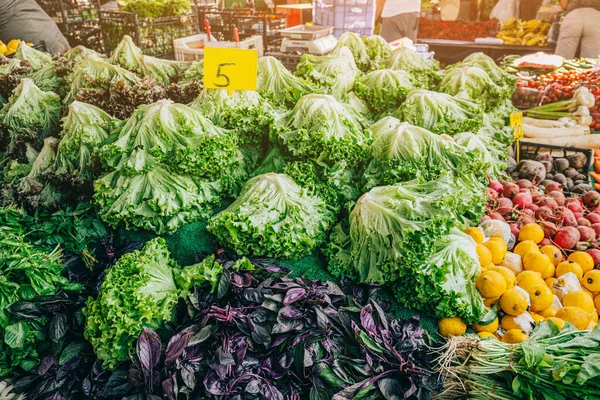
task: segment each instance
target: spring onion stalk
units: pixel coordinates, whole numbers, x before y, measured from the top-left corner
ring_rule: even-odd
[[[574,96],[570,99],[544,105],[524,111],[524,115],[534,118],[556,120],[560,118],[567,117],[578,120],[584,117],[582,109],[584,108],[588,109],[587,114],[589,117],[589,107],[593,107],[595,103],[594,97],[585,86],[575,90]],[[587,119],[583,118],[583,123]]]

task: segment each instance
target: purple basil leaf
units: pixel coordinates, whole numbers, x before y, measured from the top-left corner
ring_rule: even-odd
[[[295,302],[305,298],[307,296],[307,292],[305,288],[297,287],[295,288],[289,289],[285,295],[283,302],[284,305],[289,305]]]
[[[225,385],[220,381],[217,375],[213,372],[209,372],[205,377],[203,382],[205,387],[206,391],[214,395],[223,395],[227,394]]]
[[[377,385],[383,396],[386,400],[400,400],[403,398],[408,398],[405,393],[407,388],[399,380],[389,377],[385,377],[377,381]]]
[[[372,310],[373,312],[372,306],[369,304],[362,309],[360,316],[361,324],[368,333],[372,338],[378,338],[377,332],[377,328],[376,323],[373,317]]]
[[[316,306],[314,309],[317,317],[317,326],[324,331],[329,331],[330,327],[329,317],[325,314],[320,306]]]
[[[161,342],[159,336],[152,330],[147,328],[143,328],[136,346],[137,357],[140,361],[140,364],[145,378],[146,386],[150,393],[152,393],[152,382],[153,372],[160,359],[161,351]]]
[[[233,273],[230,279],[230,283],[234,286],[241,288],[244,287],[249,287],[252,283],[253,279],[251,275],[248,273]]]
[[[63,313],[59,314],[56,314],[51,320],[48,326],[48,337],[53,343],[57,343],[64,339],[64,337],[67,332],[69,328],[69,319],[67,315]]]
[[[185,333],[181,332],[171,337],[167,346],[164,363],[170,363],[174,361],[179,358],[185,349],[192,338],[193,332],[189,331]]]
[[[251,381],[246,385],[245,390],[246,393],[254,394],[258,394],[260,391],[260,386],[261,384],[259,380],[257,379],[255,379]]]
[[[280,309],[279,312],[278,317],[278,321],[280,316],[284,317],[287,319],[296,319],[300,318],[304,316],[304,313],[299,309],[292,306],[286,306]]]
[[[194,346],[205,341],[211,337],[217,332],[219,328],[215,325],[208,325],[206,326],[205,326],[191,338],[188,344],[189,347]]]
[[[40,365],[37,372],[40,375],[45,375],[51,367],[57,364],[58,360],[53,356],[46,356],[41,360]]]
[[[177,397],[175,391],[175,384],[176,380],[175,376],[171,376],[162,381],[162,385],[161,385],[164,392],[167,396],[168,400],[176,400]]]
[[[186,364],[182,365],[179,372],[183,382],[188,388],[193,391],[195,387],[196,383],[196,379],[195,372],[192,366],[190,365]]]
[[[294,282],[287,279],[282,279],[282,282],[276,283],[270,286],[272,289],[276,289],[287,290],[295,288],[300,288],[301,286],[297,283]]]
[[[378,316],[379,321],[384,329],[387,330],[389,329],[389,326],[387,318],[384,311],[376,301],[371,301],[371,304],[374,308]]]

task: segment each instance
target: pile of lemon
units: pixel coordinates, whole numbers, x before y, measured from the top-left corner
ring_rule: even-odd
[[[560,249],[554,245],[538,246],[544,238],[543,228],[536,224],[527,224],[521,229],[518,238],[519,242],[510,253],[506,241],[499,237],[486,238],[481,228],[469,228],[464,232],[475,240],[481,268],[481,272],[476,281],[476,286],[487,307],[497,309],[498,315],[494,321],[485,325],[474,324],[470,327],[481,337],[497,338],[506,343],[518,343],[527,339],[535,324],[545,321],[552,321],[560,330],[568,321],[580,330],[591,329],[597,324],[600,307],[600,270],[594,269],[593,257],[585,252],[577,251],[570,253],[565,260]],[[467,326],[457,317],[438,320],[439,331],[443,336],[460,335],[466,332]]]
[[[18,39],[14,39],[5,44],[1,41],[0,42],[0,55],[5,56],[9,56],[15,53],[16,53],[21,42],[22,41]],[[33,44],[31,43],[26,43],[28,47],[29,46],[33,46]]]

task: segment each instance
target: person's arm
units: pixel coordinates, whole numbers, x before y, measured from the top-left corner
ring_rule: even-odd
[[[559,2],[561,7],[565,10],[567,9],[568,4],[568,0],[560,0]]]

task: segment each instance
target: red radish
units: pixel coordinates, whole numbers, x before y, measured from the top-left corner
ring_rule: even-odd
[[[497,211],[502,214],[510,213],[511,212],[513,208],[513,204],[511,200],[507,198],[499,198],[497,202],[498,204]]]
[[[596,223],[600,223],[600,214],[593,212],[586,214],[585,218],[593,224]]]
[[[491,219],[496,220],[505,221],[504,217],[499,213],[497,212],[491,212],[490,215]]]
[[[580,200],[576,198],[571,198],[566,201],[566,207],[574,213],[577,212],[583,212],[583,208]]]
[[[577,221],[578,225],[581,226],[590,227],[591,229],[592,224],[588,219],[584,218],[579,218]]]
[[[547,207],[540,207],[536,212],[535,214],[537,219],[543,220],[546,221],[551,220],[555,217],[551,209]]]
[[[526,216],[521,216],[520,218],[519,216],[518,222],[523,225],[525,225],[535,223],[535,221],[533,218]]]
[[[564,249],[571,249],[576,246],[580,239],[580,234],[578,230],[573,227],[568,226],[560,229],[556,235],[554,241],[559,248]]]
[[[562,211],[563,215],[562,221],[564,225],[572,227],[576,227],[577,225],[577,219],[574,214],[570,209],[566,208],[563,207],[561,211]]]
[[[525,179],[521,179],[516,182],[516,184],[522,189],[532,189],[533,187],[533,185],[531,181]]]
[[[536,212],[539,208],[539,206],[535,204],[533,204],[529,205],[526,209],[532,210],[532,211]]]
[[[590,191],[586,193],[585,193],[583,197],[583,201],[586,206],[588,207],[592,207],[596,206],[600,204],[600,193],[594,191]]]
[[[562,190],[561,185],[557,182],[552,182],[545,187],[545,193],[549,193],[553,191],[557,191],[562,192]]]
[[[581,212],[574,212],[573,214],[577,220],[581,218],[583,218],[583,213]]]
[[[592,229],[594,229],[594,232],[595,230],[597,236],[600,237],[600,223],[595,223],[592,225]]]
[[[552,197],[557,203],[559,206],[563,206],[565,203],[566,199],[562,191],[552,191],[548,193],[548,196]]]
[[[509,182],[504,186],[503,193],[505,197],[511,198],[516,195],[519,191],[519,187],[515,183]]]
[[[481,218],[480,222],[482,222],[487,221],[492,219],[489,215],[485,215]]]
[[[541,193],[532,193],[532,200],[534,204],[537,204],[544,195]]]
[[[509,225],[510,227],[511,233],[516,237],[518,237],[520,230],[520,224],[517,223],[513,223]]]
[[[554,237],[554,236],[558,230],[558,229],[554,223],[550,222],[544,222],[540,224],[544,229],[544,232],[545,238],[550,238]]]
[[[593,207],[588,209],[589,212],[597,213],[600,214],[600,204],[599,206]]]
[[[600,250],[598,249],[590,249],[586,250],[586,252],[591,255],[594,261],[594,265],[596,265],[600,264]]]
[[[498,199],[498,192],[490,188],[486,188],[486,192],[488,201],[494,201]]]
[[[533,202],[532,198],[531,193],[527,192],[525,193],[519,193],[514,196],[512,202],[513,200],[514,205],[521,209],[528,208],[528,206],[532,204]]]
[[[490,188],[498,193],[504,192],[503,191],[503,187],[501,183],[496,181],[492,181],[491,183],[490,181],[489,188]]]
[[[539,244],[541,246],[553,245],[553,244],[552,240],[548,238],[544,238]]]
[[[538,203],[536,204],[541,207],[545,206],[548,207],[553,210],[557,208],[558,206],[557,202],[556,201],[553,197],[542,197]]]
[[[580,240],[582,241],[591,242],[595,242],[596,240],[596,235],[595,231],[591,227],[583,226],[578,226],[577,229],[579,231],[580,235]]]
[[[534,210],[528,209],[528,208],[521,211],[520,212],[521,215],[523,216],[527,216],[533,218],[535,217],[535,213]]]

